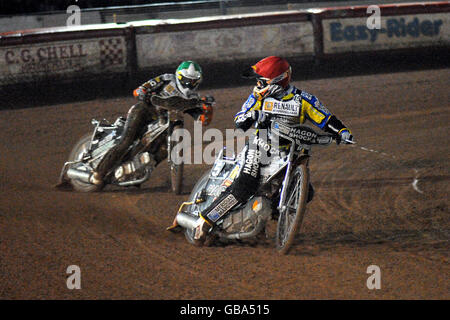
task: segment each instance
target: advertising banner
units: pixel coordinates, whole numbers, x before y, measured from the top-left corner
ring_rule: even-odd
[[[137,59],[139,68],[145,68],[162,64],[168,64],[188,59],[211,62],[219,62],[253,58],[257,59],[268,55],[293,56],[314,56],[314,43],[313,28],[311,22],[301,22],[266,25],[259,25],[234,28],[207,29],[203,30],[140,34],[136,34]]]
[[[126,43],[124,37],[104,37],[106,38],[84,39],[39,43],[11,46],[6,46],[0,47],[0,85],[21,82],[28,82],[41,80],[47,78],[75,78],[92,74],[96,74],[126,71],[127,57]]]
[[[322,19],[324,54],[330,54],[353,52],[426,47],[429,46],[446,46],[450,45],[450,13],[420,14],[388,16],[383,16],[381,12],[381,25],[379,29],[369,29],[367,26],[368,17],[343,18],[335,19]]]

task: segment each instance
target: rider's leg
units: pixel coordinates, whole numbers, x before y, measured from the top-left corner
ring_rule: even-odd
[[[130,108],[124,128],[124,132],[117,145],[110,149],[105,155],[100,162],[92,175],[91,182],[98,185],[102,185],[104,177],[124,154],[128,148],[133,142],[144,125],[148,123],[150,114],[149,113],[148,106],[143,103],[139,103]]]
[[[260,154],[255,145],[250,144],[244,156],[245,161],[242,169],[239,175],[229,187],[223,192],[219,196],[209,207],[200,214],[201,218],[197,227],[195,238],[200,239],[204,237],[206,233],[217,221],[238,204],[245,203],[256,191],[258,187],[260,174]]]

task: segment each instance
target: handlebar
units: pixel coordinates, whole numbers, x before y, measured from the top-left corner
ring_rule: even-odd
[[[276,121],[272,121],[271,126],[272,132],[280,137],[293,142],[299,145],[310,145],[314,144],[319,145],[329,145],[334,139],[338,144],[342,142],[349,144],[355,144],[355,142],[350,140],[342,140],[340,136],[336,136],[328,134],[320,134],[311,128],[307,126],[299,124],[290,125],[285,123],[280,122],[275,120]]]
[[[340,137],[338,136],[328,135],[330,134],[320,135],[318,134],[317,138],[314,140],[309,142],[308,144],[326,145],[330,144],[333,140],[335,141],[339,141],[339,143],[352,144],[356,144],[356,142],[351,140],[345,139],[340,139]]]
[[[190,109],[193,109],[199,106],[200,100],[196,98],[192,99],[186,99],[179,96],[163,97],[157,95],[153,95],[150,99],[152,104],[166,110],[170,111],[183,112]]]

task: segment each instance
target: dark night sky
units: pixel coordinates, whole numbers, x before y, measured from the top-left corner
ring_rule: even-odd
[[[234,6],[247,5],[259,6],[271,4],[304,3],[310,3],[327,2],[332,1],[336,3],[341,3],[345,4],[346,1],[342,0],[155,0],[153,1],[145,0],[64,0],[0,0],[0,15],[8,15],[34,13],[39,12],[62,11],[66,10],[68,6],[76,4],[82,9],[105,7],[135,5],[182,2],[201,2],[204,4],[209,1],[214,2],[217,7],[219,1],[223,1],[224,5],[232,3]],[[381,2],[378,0],[374,0],[374,3]],[[405,0],[400,0],[400,2],[405,2]]]
[[[0,15],[16,14],[20,14],[36,12],[41,12],[62,10],[63,12],[70,5],[76,4],[82,8],[89,8],[113,6],[133,5],[170,2],[181,2],[187,0],[160,0],[156,1],[140,0],[64,0],[0,0]]]

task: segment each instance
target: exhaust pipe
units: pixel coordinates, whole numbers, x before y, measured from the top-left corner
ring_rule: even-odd
[[[199,217],[196,217],[183,212],[181,212],[177,214],[176,220],[178,224],[179,225],[186,229],[193,229],[197,227]]]
[[[69,169],[68,169],[66,173],[68,178],[73,179],[77,179],[83,182],[90,183],[90,179],[91,173],[85,171],[81,171],[76,169],[71,168]]]

